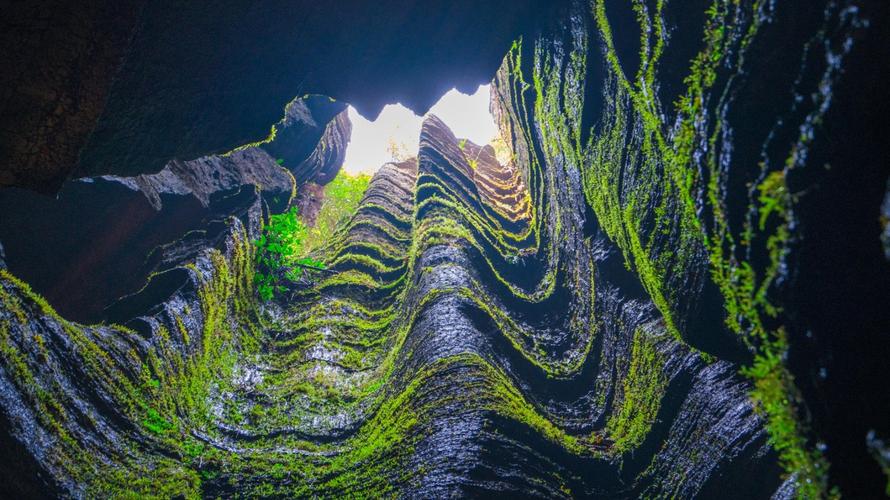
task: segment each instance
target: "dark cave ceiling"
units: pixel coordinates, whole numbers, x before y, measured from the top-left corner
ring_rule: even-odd
[[[319,93],[350,103],[367,116],[375,116],[386,103],[400,102],[422,114],[450,87],[467,90],[491,79],[512,41],[547,19],[563,2],[524,0],[491,2],[451,1],[412,2],[407,0],[319,2],[307,1],[145,2],[141,0],[106,1],[87,4],[51,1],[19,2],[3,7],[0,63],[5,69],[0,76],[0,116],[0,186],[20,186],[52,194],[71,173],[86,175],[110,173],[126,175],[158,171],[172,158],[189,160],[263,138],[281,115],[284,105],[299,94]]]

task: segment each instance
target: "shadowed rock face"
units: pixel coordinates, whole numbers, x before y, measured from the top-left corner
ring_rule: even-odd
[[[352,128],[346,109],[346,105],[323,96],[309,96],[292,101],[286,108],[284,118],[274,126],[275,130],[272,139],[258,145],[292,172],[299,187],[310,180],[323,185],[333,180],[343,163]]]
[[[46,193],[55,193],[78,164],[78,156],[104,109],[112,84],[112,80],[126,56],[134,30],[142,12],[143,0],[105,1],[78,3],[61,0],[35,2],[7,2],[0,6],[0,67],[4,68],[0,77],[0,181],[0,187],[19,186]]]
[[[142,191],[156,210],[161,210],[160,194],[192,195],[206,208],[212,194],[250,184],[260,186],[266,191],[280,195],[290,192],[310,181],[323,185],[334,178],[342,165],[351,132],[351,126],[345,105],[321,96],[308,96],[294,100],[286,107],[284,118],[273,126],[271,137],[265,142],[238,148],[221,156],[209,156],[186,162],[174,160],[156,174],[144,174],[133,177],[101,176],[102,180],[120,183],[134,190]]]
[[[139,289],[158,264],[161,248],[191,231],[204,232],[211,220],[227,216],[242,186],[259,186],[267,201],[276,209],[287,205],[296,192],[295,178],[302,186],[309,181],[325,183],[335,176],[341,166],[351,128],[344,105],[316,96],[294,100],[288,107],[284,119],[275,125],[277,133],[271,142],[237,149],[225,155],[205,157],[190,161],[173,160],[158,173],[131,177],[109,176],[83,178],[67,183],[55,200],[17,188],[0,191],[0,241],[7,242],[11,270],[49,300],[65,318],[94,323],[105,318],[103,309],[115,299]]]
[[[92,323],[102,319],[102,309],[116,298],[139,289],[150,271],[144,264],[153,249],[176,239],[188,231],[202,228],[202,221],[213,212],[194,197],[173,192],[157,194],[155,200],[164,207],[161,212],[151,205],[150,198],[136,189],[135,179],[130,185],[100,179],[68,183],[56,200],[19,189],[5,190],[0,197],[0,210],[9,215],[0,220],[0,236],[7,250],[7,263],[13,273],[25,280],[68,318]]]
[[[292,159],[285,144],[261,143],[239,151],[244,164],[221,159],[196,165],[196,173],[234,167],[194,189],[175,164],[160,176],[140,178],[153,190],[129,193],[147,210],[155,192],[165,212],[179,203],[213,211],[211,221],[156,251],[148,285],[107,308],[108,324],[88,326],[65,320],[8,270],[0,270],[0,443],[29,458],[1,471],[3,487],[18,495],[44,491],[78,497],[159,495],[165,497],[409,497],[484,496],[574,498],[819,498],[835,489],[855,498],[876,498],[886,489],[888,404],[885,382],[890,274],[880,239],[887,175],[880,147],[887,101],[867,74],[890,63],[886,42],[871,26],[886,19],[890,4],[763,2],[594,2],[577,1],[557,19],[542,19],[539,33],[514,41],[493,80],[492,108],[510,149],[511,160],[501,165],[490,148],[460,140],[434,115],[423,123],[417,160],[385,165],[375,175],[357,211],[317,253],[330,272],[305,274],[303,286],[271,302],[259,302],[254,289],[254,246],[273,194],[257,191],[255,167],[280,159],[323,176],[348,132],[332,108],[323,134],[317,118],[303,158]],[[307,116],[305,105],[289,107],[284,122]],[[93,183],[122,190],[136,180]],[[94,233],[107,239],[119,233],[114,228]]]
[[[213,194],[237,188],[246,184],[258,185],[275,194],[287,196],[295,187],[293,177],[262,149],[252,147],[236,151],[228,155],[206,157],[187,162],[175,160],[169,164],[160,173],[141,175],[134,177],[102,176],[97,179],[123,185],[134,191],[141,191],[155,210],[160,211],[164,208],[160,195],[169,194],[195,197],[203,207],[207,207]],[[95,178],[84,178],[81,182],[95,182]]]

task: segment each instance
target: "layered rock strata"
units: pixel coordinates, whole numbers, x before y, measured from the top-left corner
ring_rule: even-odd
[[[323,254],[333,274],[318,277],[314,286],[283,302],[259,306],[251,292],[251,244],[260,222],[257,204],[226,223],[226,231],[151,280],[182,283],[156,307],[139,294],[159,298],[152,285],[117,307],[137,316],[120,327],[87,327],[63,321],[10,274],[4,274],[6,353],[18,368],[7,372],[7,394],[16,436],[44,432],[47,440],[22,439],[56,485],[74,495],[131,492],[213,496],[237,492],[261,496],[337,496],[360,490],[400,496],[432,496],[489,491],[549,497],[578,496],[692,495],[724,484],[722,479],[757,470],[764,480],[749,487],[751,495],[774,491],[782,484],[759,417],[747,399],[747,384],[730,362],[710,361],[673,338],[650,300],[621,293],[620,283],[597,267],[614,256],[603,232],[585,240],[583,194],[567,169],[543,168],[540,163],[500,165],[488,149],[457,139],[436,117],[424,124],[419,159],[385,166],[376,174],[355,216],[333,237]],[[56,364],[74,358],[83,371],[77,378]]]

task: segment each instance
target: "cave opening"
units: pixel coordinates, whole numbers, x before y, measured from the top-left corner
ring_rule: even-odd
[[[496,142],[500,136],[490,109],[490,84],[480,86],[469,94],[453,89],[442,95],[438,100],[422,117],[399,103],[386,105],[374,121],[369,121],[352,106],[348,107],[348,115],[353,128],[342,168],[350,174],[361,173],[372,174],[387,161],[402,160],[416,156],[422,124],[425,116],[436,115],[459,137],[483,146]]]

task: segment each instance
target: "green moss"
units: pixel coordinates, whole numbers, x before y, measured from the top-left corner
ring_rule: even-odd
[[[649,433],[658,413],[667,385],[667,380],[663,372],[664,362],[656,347],[654,339],[648,336],[644,330],[638,328],[634,334],[627,374],[623,379],[622,396],[619,409],[613,412],[606,425],[606,431],[617,453],[624,453],[638,447]]]
[[[779,455],[780,462],[786,470],[798,472],[796,483],[798,497],[810,499],[832,497],[840,498],[837,490],[830,489],[827,482],[828,463],[822,454],[808,446],[803,429],[795,410],[795,404],[800,398],[790,373],[782,361],[786,354],[787,344],[783,330],[778,330],[775,339],[763,344],[752,366],[744,368],[741,372],[754,380],[754,389],[750,392],[757,409],[767,418],[770,443]]]
[[[143,426],[152,433],[159,434],[163,434],[169,431],[173,428],[173,424],[164,419],[155,409],[149,408],[145,417],[142,422]]]

